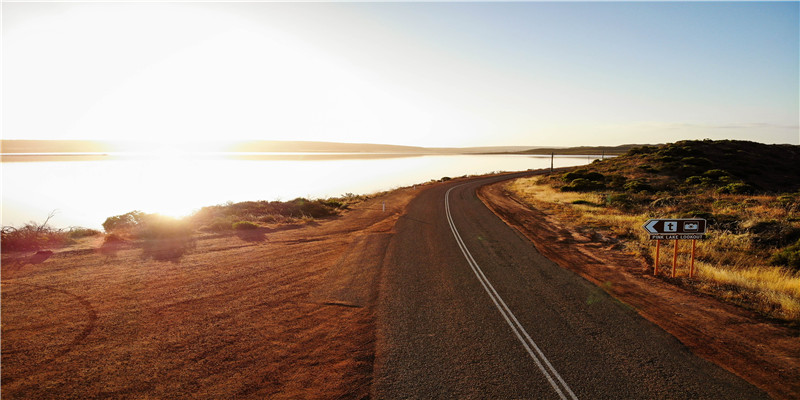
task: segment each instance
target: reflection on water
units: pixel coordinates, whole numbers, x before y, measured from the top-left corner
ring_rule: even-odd
[[[233,156],[214,154],[183,156],[125,156],[110,154],[55,156],[22,156],[26,162],[4,156],[2,165],[2,224],[16,226],[32,220],[41,222],[51,210],[58,210],[50,225],[56,227],[81,226],[99,229],[105,218],[135,210],[177,216],[186,215],[204,206],[250,200],[289,200],[297,197],[318,198],[337,196],[347,193],[365,194],[425,182],[445,176],[451,177],[500,171],[516,171],[550,167],[550,156],[490,155],[426,155],[291,153],[246,153]],[[581,165],[592,160],[588,156],[578,157],[555,157],[555,167]]]

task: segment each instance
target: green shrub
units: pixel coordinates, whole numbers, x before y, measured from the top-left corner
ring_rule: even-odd
[[[623,209],[627,209],[633,207],[635,202],[630,195],[626,194],[611,194],[606,197],[606,204],[619,208]]]
[[[712,169],[703,173],[703,175],[712,179],[718,180],[720,178],[724,176],[731,176],[731,174],[727,171],[720,169]]]
[[[723,194],[750,194],[755,191],[754,187],[748,184],[740,182],[735,183],[731,183],[718,189],[717,192]]]
[[[627,155],[650,154],[657,151],[659,149],[655,146],[650,146],[646,145],[639,147],[635,147],[631,149],[627,152]]]
[[[655,174],[659,172],[659,169],[656,168],[650,165],[641,165],[637,167],[640,170],[647,173]]]
[[[769,262],[773,265],[781,266],[785,266],[791,268],[795,270],[800,270],[800,239],[796,243],[772,255]]]
[[[613,175],[606,175],[605,180],[608,187],[615,188],[623,188],[627,181],[627,177],[620,175],[615,174]]]
[[[710,180],[709,178],[698,176],[691,176],[687,178],[686,177],[685,183],[689,185],[700,185]]]
[[[681,160],[682,164],[695,166],[703,168],[707,168],[713,165],[712,161],[707,158],[701,157],[686,157]]]
[[[746,230],[751,234],[751,240],[753,244],[759,247],[780,247],[785,246],[794,242],[800,238],[800,228],[797,228],[786,222],[773,220],[758,222]]]
[[[582,178],[578,178],[573,180],[567,185],[561,187],[561,190],[567,192],[571,191],[578,192],[583,192],[596,190],[603,189],[604,185],[601,183]]]
[[[597,204],[586,200],[582,200],[578,199],[580,200],[575,200],[571,202],[571,204],[580,205],[586,205],[595,207],[600,206]]]
[[[653,191],[653,187],[646,181],[642,180],[632,180],[624,185],[623,187],[626,191],[633,192],[639,192],[644,191],[648,192]]]
[[[238,230],[253,230],[258,228],[259,226],[256,224],[252,222],[248,221],[239,221],[232,224],[233,229]]]

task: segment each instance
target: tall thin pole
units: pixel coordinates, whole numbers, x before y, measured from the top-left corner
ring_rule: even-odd
[[[694,270],[695,252],[696,244],[696,240],[693,239],[692,242],[691,260],[690,273],[690,278],[693,278],[695,269]]]
[[[673,241],[675,242],[674,248],[674,252],[673,261],[672,272],[671,276],[674,278],[676,275],[677,258],[678,254],[678,241],[677,239]]]
[[[551,152],[551,165],[550,172],[553,173],[554,169],[554,154],[555,153]]]
[[[656,242],[657,244],[656,249],[656,253],[654,271],[654,275],[657,276],[658,274],[659,261],[660,251],[660,246],[661,240],[657,238]]]

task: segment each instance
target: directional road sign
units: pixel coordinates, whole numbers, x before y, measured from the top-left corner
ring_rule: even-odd
[[[689,239],[701,239],[705,238],[707,224],[705,219],[650,219],[642,226],[650,235],[650,240],[666,240]]]

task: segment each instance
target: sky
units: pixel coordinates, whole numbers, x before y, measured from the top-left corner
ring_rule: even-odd
[[[490,146],[567,146],[673,142],[686,139],[731,139],[800,144],[800,11],[798,2],[556,2],[279,3],[273,2],[95,3],[91,2],[2,2],[2,139],[59,139],[136,140],[175,144],[224,140],[301,140],[445,147]]]

